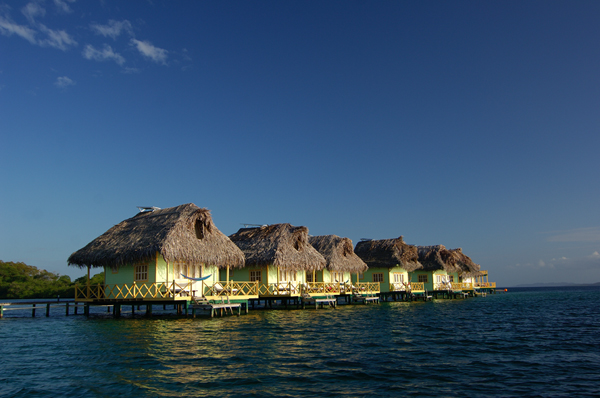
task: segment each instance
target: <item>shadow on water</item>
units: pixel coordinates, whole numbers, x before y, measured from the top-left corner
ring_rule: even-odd
[[[463,300],[435,300],[431,302],[398,302],[364,306],[341,306],[334,310],[286,310],[252,311],[248,315],[213,319],[170,318],[162,319],[86,319],[82,317],[60,317],[40,319],[3,319],[0,323],[1,348],[0,381],[4,387],[0,396],[46,396],[69,395],[101,396],[124,395],[147,396],[353,396],[453,396],[526,395],[549,396],[566,395],[593,396],[600,381],[600,350],[596,342],[600,331],[600,289],[594,290],[527,291]]]

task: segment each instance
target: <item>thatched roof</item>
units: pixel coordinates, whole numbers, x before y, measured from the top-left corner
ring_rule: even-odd
[[[356,246],[354,252],[371,268],[390,268],[399,266],[410,272],[423,268],[419,261],[417,246],[406,244],[401,236],[395,239],[369,240],[360,241]]]
[[[308,243],[308,228],[304,226],[296,227],[284,222],[284,224],[276,224],[254,228],[243,228],[229,238],[242,250],[246,258],[246,266],[262,266],[273,265],[282,269],[294,271],[301,270],[322,270],[326,265],[325,258]]]
[[[476,264],[467,256],[463,253],[461,248],[455,249],[447,249],[442,245],[437,245],[433,246],[418,246],[419,260],[427,271],[444,270],[448,272],[456,272],[460,274],[467,274],[476,275],[480,268],[479,264]]]
[[[332,271],[357,273],[366,271],[368,267],[364,261],[354,253],[352,241],[348,238],[344,238],[334,235],[325,235],[321,236],[309,236],[309,242],[326,260],[327,264],[326,268]]]
[[[244,255],[213,223],[210,211],[191,203],[175,207],[139,213],[132,217],[116,225],[81,249],[72,254],[68,260],[69,265],[100,267],[116,267],[152,260],[158,251],[167,262],[184,262],[190,265],[198,266],[202,264],[215,265],[222,268],[227,266],[244,267]]]

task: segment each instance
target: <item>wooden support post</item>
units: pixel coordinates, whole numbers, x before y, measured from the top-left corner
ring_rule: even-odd
[[[3,313],[4,309],[2,305],[0,305],[0,319],[4,318],[3,317]]]
[[[186,300],[185,304],[184,305],[185,316],[187,317],[188,315],[188,309],[189,301]]]
[[[146,316],[150,316],[152,313],[152,304],[147,304],[146,307]]]
[[[65,304],[66,310],[66,316],[70,315],[69,314],[69,302],[66,302],[66,306]]]
[[[35,312],[36,304],[33,304],[32,311],[32,317],[35,317]]]
[[[46,306],[46,317],[49,317],[50,315],[50,303],[47,303]]]
[[[130,306],[132,307],[132,317],[134,317],[135,313],[135,305]]]
[[[89,317],[89,303],[85,303],[84,306],[84,313],[86,317]]]

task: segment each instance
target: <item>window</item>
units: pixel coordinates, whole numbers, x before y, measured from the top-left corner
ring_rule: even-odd
[[[400,273],[394,273],[393,275],[393,279],[394,283],[404,283],[404,274]]]
[[[383,273],[374,273],[373,276],[373,282],[383,282],[384,280]]]
[[[115,266],[111,267],[112,274],[118,274],[119,268]]]
[[[314,282],[313,279],[313,274],[311,273],[307,273],[306,276],[306,282]]]
[[[340,282],[340,283],[344,282],[343,277],[343,273],[341,272],[332,272],[332,281],[335,282]]]
[[[148,266],[149,265],[146,264],[142,265],[136,265],[134,268],[134,277],[135,281],[147,281],[148,279]]]
[[[450,282],[454,282],[454,277],[453,275],[449,275],[448,278],[448,279]]]
[[[359,273],[359,280],[363,280],[364,278],[364,273]]]
[[[280,281],[285,281],[289,282],[292,281],[296,281],[296,272],[294,271],[280,271]]]
[[[424,275],[420,274],[422,275],[418,275],[418,282],[420,282],[427,283],[428,281],[428,275]]]
[[[194,276],[190,274],[190,270],[187,264],[178,262],[174,262],[175,279],[178,279],[183,278],[182,275],[193,277]],[[192,266],[191,272],[193,272],[193,268]]]
[[[253,282],[258,281],[256,282],[261,282],[262,280],[262,275],[261,270],[251,270],[250,273],[250,281]]]

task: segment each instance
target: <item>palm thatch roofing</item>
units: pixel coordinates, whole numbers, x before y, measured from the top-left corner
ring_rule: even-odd
[[[316,249],[311,246],[308,240],[308,228],[303,226],[296,227],[287,223],[262,226],[255,228],[243,228],[229,237],[242,251],[246,258],[246,266],[265,266],[272,265],[281,269],[292,271],[305,270],[309,271],[316,270],[322,270],[326,265],[326,260]]]
[[[405,243],[402,236],[395,239],[371,240],[365,240],[358,242],[354,251],[370,268],[390,268],[399,266],[409,272],[412,272],[423,267],[419,262],[418,250],[416,246]]]
[[[81,249],[70,255],[68,265],[99,267],[116,267],[148,261],[155,258],[157,251],[168,263],[183,262],[191,266],[212,265],[222,268],[229,266],[236,267],[244,267],[244,254],[214,224],[209,210],[190,203],[175,207],[138,213],[134,217],[127,219],[116,225]]]
[[[331,271],[357,273],[366,271],[368,268],[367,264],[358,256],[354,253],[352,241],[348,238],[344,238],[334,235],[324,235],[322,236],[309,236],[309,242],[326,260],[327,264],[326,268]]]
[[[472,261],[470,258],[463,253],[461,248],[455,249],[448,249],[442,245],[435,245],[433,246],[419,246],[418,248],[419,260],[427,271],[444,270],[448,272],[458,272],[460,275],[475,276],[479,275],[480,266]]]

